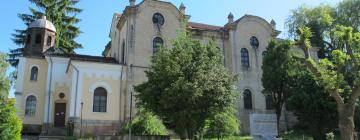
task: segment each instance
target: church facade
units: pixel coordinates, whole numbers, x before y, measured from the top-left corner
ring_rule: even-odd
[[[145,0],[136,5],[134,0],[129,0],[130,3],[121,14],[115,13],[112,20],[109,36],[111,40],[106,46],[101,56],[94,56],[75,54],[65,54],[62,50],[55,47],[55,41],[56,29],[52,23],[43,18],[31,23],[28,29],[26,44],[24,48],[24,56],[19,60],[17,83],[15,97],[19,115],[23,120],[24,132],[48,134],[53,127],[72,127],[76,135],[116,134],[121,133],[121,126],[135,114],[136,110],[134,95],[137,94],[132,87],[147,80],[144,72],[149,67],[151,58],[160,46],[171,47],[171,40],[175,39],[178,32],[186,30],[190,33],[191,37],[206,43],[212,39],[222,52],[224,56],[224,66],[234,74],[239,74],[241,78],[237,83],[237,87],[240,97],[236,104],[242,133],[250,133],[249,114],[256,113],[273,113],[271,106],[271,100],[261,93],[262,89],[261,78],[262,71],[261,67],[262,59],[269,41],[276,38],[280,31],[276,31],[276,25],[274,21],[269,22],[260,17],[251,15],[245,15],[235,20],[231,13],[227,18],[228,22],[223,26],[217,26],[189,21],[190,16],[186,14],[184,4],[177,7],[171,3],[158,0]],[[316,51],[312,51],[312,55],[316,58]]]

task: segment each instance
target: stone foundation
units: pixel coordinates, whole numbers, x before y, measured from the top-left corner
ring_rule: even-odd
[[[22,134],[31,135],[37,135],[41,134],[42,130],[42,125],[30,124],[23,124],[22,133]]]
[[[122,126],[122,123],[119,123],[119,121],[99,120],[82,120],[82,122],[77,118],[71,118],[70,121],[73,122],[73,134],[75,136],[80,136],[80,133],[82,137],[102,135],[118,135],[121,130]],[[69,125],[69,127],[72,127],[72,126]]]

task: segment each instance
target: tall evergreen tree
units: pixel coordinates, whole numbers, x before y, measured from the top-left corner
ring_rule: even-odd
[[[81,9],[74,7],[80,0],[28,0],[38,8],[29,7],[31,14],[18,14],[18,16],[23,22],[27,26],[31,25],[29,24],[42,16],[46,16],[47,20],[51,21],[54,25],[56,29],[56,47],[63,49],[67,53],[74,53],[74,49],[82,48],[81,44],[78,43],[74,40],[81,32],[79,28],[75,26],[80,20],[75,16],[82,11]],[[17,57],[22,55],[22,48],[25,43],[26,33],[26,29],[16,29],[14,34],[12,34],[13,38],[12,39],[14,43],[20,47],[10,50],[10,57],[9,61],[12,66],[17,66],[18,62]]]

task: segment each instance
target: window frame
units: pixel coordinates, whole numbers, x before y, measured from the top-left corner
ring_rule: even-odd
[[[32,81],[36,82],[38,78],[39,74],[39,67],[37,66],[32,66],[30,70],[30,81]],[[34,72],[36,74],[34,78],[33,76]],[[36,71],[33,71],[34,68],[36,68]]]
[[[255,36],[251,36],[250,39],[250,44],[253,48],[257,49],[258,48],[260,44],[258,38]]]
[[[153,24],[156,24],[154,25],[160,26],[164,25],[165,21],[165,19],[163,15],[161,13],[157,12],[153,14],[152,19]],[[161,19],[159,22],[159,18],[161,18]]]
[[[52,42],[52,38],[53,37],[49,36],[47,38],[47,43],[46,44],[47,46],[51,46]]]
[[[35,39],[35,44],[41,44],[42,39],[42,35],[40,34],[36,34]]]
[[[243,101],[244,109],[247,110],[252,110],[253,108],[252,94],[251,90],[247,89],[245,89],[242,94],[243,94]]]
[[[241,58],[241,66],[245,68],[250,68],[250,61],[249,52],[247,48],[241,48],[240,54]]]
[[[152,44],[152,49],[153,55],[157,53],[159,51],[160,47],[164,46],[164,40],[160,37],[155,37],[154,39],[153,37]],[[162,45],[157,45],[159,43]]]
[[[33,95],[30,95],[26,97],[25,104],[25,111],[24,115],[27,117],[32,117],[36,116],[36,112],[37,108],[36,110],[37,101],[37,97]],[[34,100],[29,100],[32,98]]]
[[[93,95],[92,108],[92,112],[97,113],[106,113],[107,111],[107,104],[108,90],[107,92],[106,88],[102,87],[98,87],[94,89]],[[97,90],[104,90],[104,92],[102,93],[98,93],[96,92]],[[95,95],[97,94],[105,94],[103,95]],[[105,99],[103,98],[101,97],[105,97]],[[98,91],[100,92],[102,91]]]

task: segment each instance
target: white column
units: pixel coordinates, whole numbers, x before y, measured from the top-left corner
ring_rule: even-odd
[[[24,109],[22,104],[23,98],[23,89],[24,79],[26,67],[26,58],[22,57],[20,57],[17,71],[16,87],[15,94],[15,100],[16,98],[15,106],[17,110],[17,114],[21,116]]]

